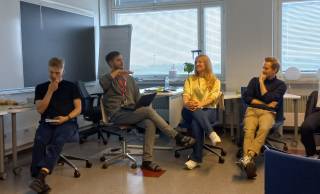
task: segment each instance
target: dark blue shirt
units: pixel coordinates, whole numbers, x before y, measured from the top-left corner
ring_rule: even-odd
[[[71,112],[74,110],[74,100],[77,99],[81,99],[80,93],[78,88],[74,83],[64,80],[62,80],[59,84],[57,89],[53,94],[49,104],[46,110],[42,115],[41,113],[41,121],[43,121],[47,118],[53,118],[59,116],[66,116]],[[47,92],[50,81],[43,83],[36,86],[35,93],[35,101],[43,99]]]
[[[247,104],[251,107],[270,110],[277,111],[278,107],[278,106],[274,109],[271,108],[264,105],[252,105],[251,102],[254,99],[260,100],[266,104],[268,104],[274,101],[278,102],[278,105],[282,105],[283,99],[283,97],[285,93],[287,88],[285,83],[281,80],[277,79],[276,77],[272,79],[271,80],[267,79],[264,81],[266,88],[268,92],[261,96],[259,79],[260,78],[256,77],[251,79],[247,87],[247,90],[243,93],[242,97],[246,103]]]

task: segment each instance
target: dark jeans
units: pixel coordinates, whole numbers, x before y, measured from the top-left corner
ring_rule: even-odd
[[[32,151],[32,157],[31,172],[32,176],[37,176],[41,168],[45,168],[49,169],[50,173],[51,173],[57,161],[65,143],[69,141],[77,132],[77,126],[76,122],[68,122],[61,125],[52,125],[43,122],[39,124],[39,125],[35,135],[34,143]]]
[[[304,121],[301,126],[301,140],[304,145],[306,151],[306,155],[308,156],[312,156],[316,154],[316,147],[314,139],[314,133],[320,133],[320,112],[313,112],[315,113],[311,113]]]
[[[182,111],[182,116],[189,129],[191,129],[192,135],[196,140],[196,142],[193,147],[193,152],[191,156],[191,160],[198,162],[202,162],[202,153],[205,134],[209,135],[213,130],[212,125],[216,120],[216,110],[210,108],[200,109],[193,112],[185,108]]]

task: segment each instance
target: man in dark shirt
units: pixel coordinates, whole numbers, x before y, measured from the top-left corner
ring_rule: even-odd
[[[286,91],[286,86],[284,82],[278,79],[277,79],[276,75],[280,68],[280,65],[276,58],[271,57],[267,57],[264,64],[263,69],[259,77],[252,78],[247,87],[246,91],[242,96],[248,107],[245,114],[244,121],[244,131],[243,158],[240,159],[239,163],[246,171],[248,178],[254,178],[256,175],[256,169],[254,161],[254,157],[255,157],[259,154],[261,149],[270,130],[275,122],[275,116],[278,109],[282,104],[283,98]]]
[[[48,65],[50,81],[44,83],[36,86],[35,93],[35,102],[37,111],[41,114],[41,117],[38,128],[36,132],[32,154],[31,175],[35,178],[30,185],[31,189],[39,193],[48,192],[50,188],[45,181],[46,176],[51,173],[58,159],[64,145],[64,143],[74,136],[77,131],[77,123],[76,118],[81,112],[81,100],[79,91],[76,85],[71,82],[63,80],[62,79],[64,68],[64,61],[58,58],[52,58]]]

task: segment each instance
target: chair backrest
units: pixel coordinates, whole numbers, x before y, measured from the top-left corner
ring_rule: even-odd
[[[318,194],[320,189],[318,183],[319,185],[320,165],[320,160],[287,154],[273,150],[266,149],[265,153],[265,194]]]
[[[81,97],[82,113],[84,115],[86,115],[91,114],[92,110],[92,100],[90,95],[85,86],[85,83],[81,81],[78,81],[77,84],[78,87],[80,92]]]
[[[103,95],[100,99],[100,109],[101,111],[102,121],[104,124],[108,124],[110,121],[110,119],[106,112],[104,108],[103,99],[104,98]]]

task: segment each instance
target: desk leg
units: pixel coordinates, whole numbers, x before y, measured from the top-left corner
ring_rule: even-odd
[[[234,129],[234,114],[235,116],[234,111],[235,113],[234,108],[234,101],[232,98],[230,101],[230,108],[231,112],[230,117],[231,115],[230,124],[230,129],[231,137],[233,141],[235,140]]]
[[[298,140],[298,100],[296,99],[293,100],[294,108],[294,141],[297,146]]]
[[[5,172],[4,162],[5,158],[5,152],[4,135],[4,116],[2,115],[0,115],[0,179],[5,180],[7,176]]]
[[[239,111],[240,111],[239,107],[239,103],[240,103],[237,98],[236,100],[235,98],[234,103],[235,103],[234,106],[234,110],[233,112],[235,116],[234,115],[236,126],[236,131],[235,138],[235,142],[238,143],[240,139],[240,120],[239,115],[240,115]]]
[[[22,169],[17,166],[17,135],[16,118],[16,113],[12,113],[11,115],[12,125],[12,148],[13,164],[13,171],[15,175],[19,174],[21,170]]]

